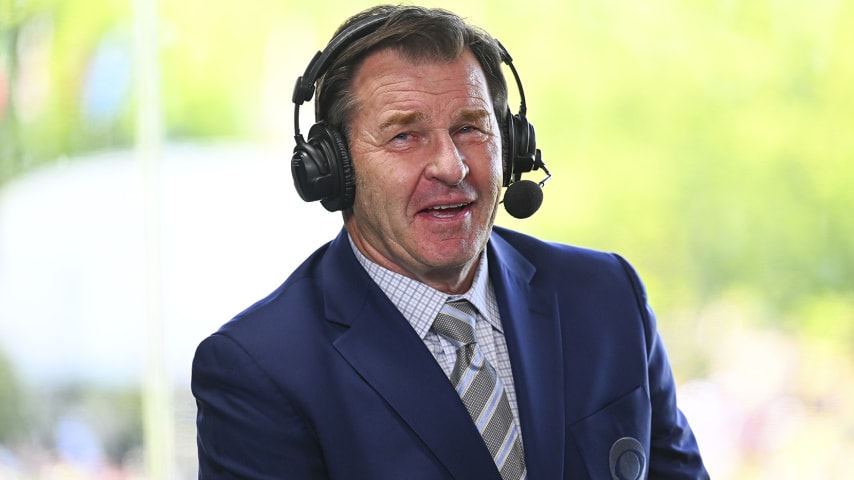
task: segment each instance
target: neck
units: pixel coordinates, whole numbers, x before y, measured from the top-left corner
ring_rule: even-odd
[[[382,255],[359,235],[354,235],[350,232],[350,239],[357,250],[368,260],[388,270],[418,281],[436,290],[449,295],[458,295],[463,294],[471,288],[482,253],[462,265],[440,267],[420,266],[423,268],[405,268]]]

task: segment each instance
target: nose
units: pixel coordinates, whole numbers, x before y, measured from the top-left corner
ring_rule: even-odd
[[[434,148],[430,155],[430,161],[426,169],[425,174],[427,178],[436,180],[449,185],[457,185],[461,183],[469,173],[469,169],[462,154],[450,135],[446,133],[436,136]]]

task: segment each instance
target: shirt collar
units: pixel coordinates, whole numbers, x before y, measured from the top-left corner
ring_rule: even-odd
[[[485,248],[481,255],[471,288],[465,293],[458,295],[448,295],[414,279],[387,269],[370,260],[360,252],[348,234],[351,247],[359,262],[395,306],[412,326],[422,339],[426,336],[434,320],[445,303],[450,300],[465,299],[472,303],[478,310],[481,317],[485,319],[495,328],[502,332],[500,320],[493,315],[494,309],[489,307],[495,303],[489,301],[490,295],[494,297],[489,278],[487,252]]]

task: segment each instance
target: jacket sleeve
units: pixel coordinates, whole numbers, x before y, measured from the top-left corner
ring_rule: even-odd
[[[316,437],[280,389],[278,389],[254,359],[236,342],[224,334],[214,334],[202,342],[197,349],[192,368],[192,390],[197,402],[197,437],[200,479],[321,479],[327,477]]]
[[[638,304],[645,321],[646,339],[648,358],[649,393],[652,412],[651,425],[651,439],[648,478],[655,479],[708,479],[709,475],[704,466],[695,437],[686,418],[677,406],[676,387],[670,364],[663,344],[657,330],[655,315],[648,303],[645,290],[635,270],[623,259],[618,256],[632,283]]]

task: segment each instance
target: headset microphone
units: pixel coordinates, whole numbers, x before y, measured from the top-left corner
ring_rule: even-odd
[[[541,158],[541,152],[537,148],[535,160],[531,169],[535,170],[542,167],[547,177],[538,183],[530,180],[519,180],[514,182],[506,188],[505,195],[501,202],[503,203],[506,211],[512,216],[518,219],[524,219],[529,217],[535,213],[541,206],[544,198],[542,187],[552,177]]]

